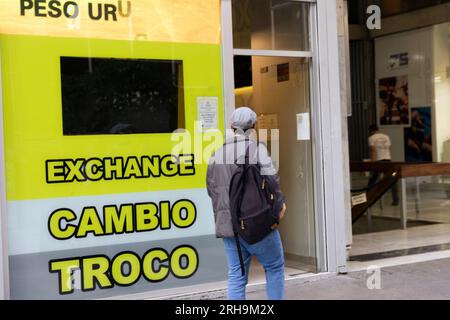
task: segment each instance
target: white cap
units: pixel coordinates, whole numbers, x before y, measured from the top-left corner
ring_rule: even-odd
[[[247,107],[240,107],[235,110],[232,115],[231,120],[231,124],[232,128],[236,129],[247,130],[253,127],[254,124],[256,123],[257,117],[256,113],[251,109]]]

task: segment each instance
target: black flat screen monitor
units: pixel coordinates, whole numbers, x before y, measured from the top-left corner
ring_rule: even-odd
[[[139,134],[152,133],[170,133],[177,129],[184,127],[184,102],[182,61],[170,60],[124,59],[106,58],[60,57],[63,124],[63,135]]]

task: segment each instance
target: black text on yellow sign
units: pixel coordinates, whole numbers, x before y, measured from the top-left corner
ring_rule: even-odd
[[[172,225],[178,228],[189,228],[195,223],[197,212],[195,204],[191,201],[187,199],[183,199],[176,201],[173,205],[168,201],[162,201],[158,204],[151,202],[131,204],[122,204],[119,209],[117,205],[107,205],[103,206],[101,219],[96,207],[90,206],[83,208],[79,218],[73,210],[65,208],[61,208],[52,212],[48,221],[48,228],[51,236],[58,240],[66,240],[73,237],[78,238],[84,238],[89,234],[96,236],[103,236],[117,234],[140,232],[148,232],[157,229],[166,230],[171,229]]]
[[[36,17],[40,17],[59,18],[64,17],[70,19],[75,19],[79,17],[80,13],[80,5],[74,1],[42,0],[20,0],[20,16],[34,15]],[[117,21],[119,17],[129,17],[131,13],[131,2],[127,0],[125,5],[123,1],[120,0],[115,3],[88,2],[86,5],[89,19],[94,20]]]
[[[46,179],[47,183],[63,183],[108,180],[139,179],[164,176],[167,177],[195,175],[194,154],[180,155],[170,155],[159,156],[159,155],[138,157],[134,156],[126,157],[114,157],[79,159],[54,159],[46,161]]]
[[[163,281],[171,274],[177,278],[183,279],[193,276],[197,270],[199,265],[199,259],[197,251],[192,247],[187,245],[183,245],[173,249],[170,253],[161,248],[154,248],[148,251],[141,257],[136,253],[128,251],[117,254],[114,258],[110,259],[106,256],[102,255],[83,257],[68,258],[63,260],[53,260],[49,262],[49,269],[51,273],[57,273],[59,281],[59,290],[60,294],[69,294],[74,292],[74,284],[72,276],[75,270],[80,270],[81,291],[91,291],[96,289],[96,286],[101,289],[106,289],[114,287],[116,285],[124,287],[133,285],[143,276],[147,281],[155,283]]]
[[[194,248],[186,244],[173,249],[170,253],[161,248],[154,248],[148,251],[141,257],[132,252],[121,252],[111,259],[103,255],[98,255],[83,257],[75,257],[53,260],[49,262],[49,272],[58,274],[59,282],[59,291],[62,295],[74,292],[72,277],[74,270],[81,270],[81,291],[87,291],[96,290],[95,283],[101,289],[111,288],[115,286],[130,286],[137,282],[142,276],[150,282],[160,282],[164,280],[171,274],[177,278],[183,279],[193,276],[198,268],[199,262],[198,254]],[[176,227],[181,229],[190,227],[196,222],[197,210],[194,203],[187,199],[181,199],[172,204],[168,201],[127,204],[123,204],[119,207],[115,205],[105,205],[102,209],[102,218],[94,206],[83,207],[79,216],[71,209],[61,208],[51,212],[48,222],[48,230],[52,237],[58,240],[67,240],[71,238],[84,238],[90,235],[97,237],[118,234],[138,232],[150,232],[157,229],[166,230]],[[124,266],[128,266],[128,272],[124,272]]]

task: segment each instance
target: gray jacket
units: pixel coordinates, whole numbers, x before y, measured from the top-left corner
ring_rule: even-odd
[[[236,161],[239,163],[244,159],[247,146],[250,146],[250,161],[257,161],[261,167],[261,174],[265,175],[269,179],[273,179],[273,185],[278,186],[274,191],[276,201],[280,201],[284,203],[285,199],[281,191],[278,175],[265,145],[261,143],[257,144],[255,140],[246,140],[250,138],[240,135],[236,135],[235,137],[227,140],[224,145],[213,154],[209,162],[207,173],[207,190],[212,202],[214,212],[215,222],[216,237],[221,238],[234,236],[232,225],[229,201],[229,186],[234,172],[237,168]]]

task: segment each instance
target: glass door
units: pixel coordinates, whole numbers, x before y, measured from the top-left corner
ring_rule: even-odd
[[[267,137],[267,143],[273,159],[278,168],[283,192],[287,199],[287,212],[280,226],[280,230],[285,251],[286,267],[308,272],[317,272],[316,224],[315,215],[313,151],[311,129],[311,78],[312,60],[309,13],[313,3],[302,1],[270,0],[231,0],[232,12],[234,75],[233,81],[234,85],[233,100],[235,107],[249,106],[258,114],[258,124],[259,138],[263,140]]]

